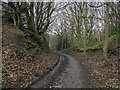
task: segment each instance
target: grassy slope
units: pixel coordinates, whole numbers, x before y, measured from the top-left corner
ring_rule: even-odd
[[[28,37],[27,37],[25,33],[13,26],[15,25],[8,23],[3,23],[2,40],[2,55],[3,71],[3,82],[4,87],[15,87],[13,88],[20,87],[26,87],[28,86],[41,77],[41,78],[56,64],[57,60],[57,56],[53,54],[46,53],[42,53],[42,51],[40,47],[38,47],[38,45]]]
[[[109,38],[108,50],[112,51],[113,53],[118,55],[119,53],[118,49],[120,45],[117,44],[119,44],[118,41],[118,35],[113,35],[110,37]],[[98,41],[94,42],[90,42],[88,45],[87,43],[87,51],[92,50],[102,49],[103,47],[104,42],[102,41]],[[79,46],[74,46],[61,50],[62,52],[66,52],[79,51],[83,52],[84,48],[83,50],[83,47]]]

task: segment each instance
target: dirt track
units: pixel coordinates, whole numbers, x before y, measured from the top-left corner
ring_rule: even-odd
[[[80,65],[80,63],[72,56],[65,54],[61,54],[68,58],[68,64],[65,69],[65,70],[60,77],[57,78],[57,79],[52,86],[53,87],[68,88],[84,88],[88,87],[87,83],[85,82],[88,82],[84,79],[88,78],[84,76],[85,73],[82,67],[82,65]]]
[[[88,82],[87,76],[83,67],[82,68],[82,64],[79,63],[73,56],[61,53],[59,53],[61,59],[57,66],[47,75],[43,78],[43,80],[36,82],[38,83],[30,87],[33,88],[39,88],[43,86],[41,86],[44,82],[44,86],[45,84],[48,85],[44,87],[47,88],[45,87],[50,88],[87,88],[89,87],[87,82]]]

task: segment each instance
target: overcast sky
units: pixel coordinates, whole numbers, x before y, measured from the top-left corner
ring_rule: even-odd
[[[42,1],[47,2],[53,1],[58,2],[118,2],[120,0],[28,0],[32,2],[34,1],[38,2]],[[23,1],[23,2],[27,0],[0,0],[5,2],[9,1],[10,2],[16,2]]]

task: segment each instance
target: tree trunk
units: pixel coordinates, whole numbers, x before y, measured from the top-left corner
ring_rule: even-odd
[[[20,11],[20,7],[19,2],[17,2],[16,7],[17,13],[18,11],[17,16],[17,26],[20,30],[22,27],[22,20]]]
[[[103,49],[103,53],[105,61],[108,62],[107,52],[108,50],[108,43],[109,31],[108,33],[109,25],[109,8],[108,4],[110,3],[106,3],[106,10],[105,23],[105,28],[104,26],[105,35],[104,33],[105,36]]]
[[[35,33],[35,29],[34,16],[34,2],[31,2],[30,5],[30,14],[31,12],[30,16],[31,22],[30,25],[31,23],[31,28]]]
[[[16,13],[12,8],[13,12],[12,16],[14,25],[15,27],[17,24],[16,17]]]

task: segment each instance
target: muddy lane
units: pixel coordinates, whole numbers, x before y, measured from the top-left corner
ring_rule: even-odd
[[[68,64],[66,68],[62,74],[60,74],[62,75],[58,77],[56,81],[55,81],[51,87],[67,88],[85,88],[86,87],[84,83],[85,82],[84,78],[85,78],[83,74],[82,75],[83,71],[82,73],[82,68],[78,62],[75,58],[69,55],[60,53],[63,55],[68,58],[69,62],[68,60]]]

